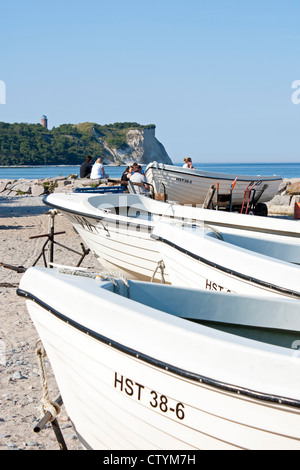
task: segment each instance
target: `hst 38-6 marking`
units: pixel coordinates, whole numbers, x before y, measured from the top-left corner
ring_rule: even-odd
[[[177,419],[182,420],[185,418],[185,407],[183,403],[179,402],[175,402],[169,398],[165,395],[149,389],[141,384],[138,383],[115,372],[114,383],[114,388],[115,388],[129,396],[130,396],[164,413],[173,414]]]
[[[208,290],[224,291],[228,292],[232,292],[232,291],[208,279],[206,279],[206,283],[205,288]]]

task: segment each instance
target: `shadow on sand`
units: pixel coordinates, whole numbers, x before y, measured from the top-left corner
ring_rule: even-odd
[[[0,197],[0,218],[19,217],[32,216],[45,214],[48,210],[46,205],[41,201],[43,200],[39,197],[22,196],[24,197]]]

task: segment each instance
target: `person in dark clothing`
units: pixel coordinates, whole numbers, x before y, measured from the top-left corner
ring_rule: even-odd
[[[133,166],[128,166],[124,172],[121,177],[121,184],[127,185],[130,178],[133,173]]]
[[[89,178],[91,173],[92,167],[91,161],[92,163],[92,158],[91,156],[87,156],[86,159],[86,161],[81,164],[80,169],[80,178]]]

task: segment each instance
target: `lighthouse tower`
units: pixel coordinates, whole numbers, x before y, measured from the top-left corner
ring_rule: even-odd
[[[47,118],[44,114],[41,119],[41,125],[45,128],[47,128],[48,123]]]

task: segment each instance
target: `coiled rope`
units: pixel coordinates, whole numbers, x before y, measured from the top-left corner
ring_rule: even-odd
[[[47,355],[43,345],[40,339],[36,342],[36,353],[39,360],[40,367],[41,371],[41,375],[43,392],[43,396],[41,401],[42,405],[43,412],[45,413],[49,412],[51,415],[50,422],[54,421],[60,412],[60,407],[57,403],[50,400],[49,395],[48,384],[47,373],[45,365],[45,358]]]

